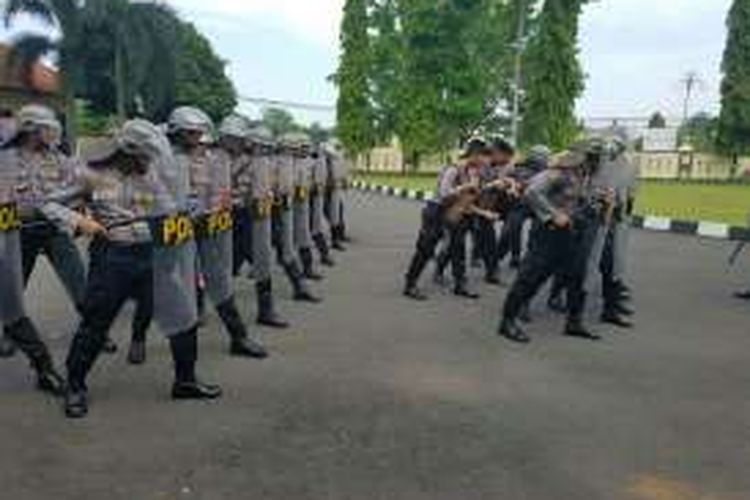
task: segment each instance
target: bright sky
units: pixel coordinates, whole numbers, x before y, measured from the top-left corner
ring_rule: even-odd
[[[688,71],[696,71],[705,83],[698,89],[692,105],[693,110],[717,111],[721,56],[726,36],[725,17],[732,0],[600,0],[586,8],[580,37],[583,63],[587,74],[587,89],[579,104],[579,112],[585,116],[646,116],[657,110],[678,117],[682,109],[682,79]],[[241,95],[299,102],[330,104],[335,103],[336,89],[325,80],[335,69],[338,56],[338,28],[343,0],[169,0],[185,18],[194,22],[212,41],[218,53],[229,62],[228,69]],[[329,124],[333,119],[333,112],[294,112],[302,122],[316,120]],[[243,104],[243,109],[252,114],[258,114],[258,105]],[[0,28],[0,39],[9,37],[9,33]]]

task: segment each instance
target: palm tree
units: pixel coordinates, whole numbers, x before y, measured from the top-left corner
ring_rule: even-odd
[[[15,17],[20,14],[28,14],[38,19],[51,27],[56,27],[61,35],[59,39],[35,34],[23,34],[14,40],[14,51],[12,59],[26,66],[42,57],[51,53],[56,53],[62,76],[62,90],[67,108],[69,137],[75,137],[75,92],[77,79],[80,73],[76,62],[80,60],[81,51],[85,45],[82,39],[82,7],[77,0],[6,0],[2,14],[6,27],[10,25]]]

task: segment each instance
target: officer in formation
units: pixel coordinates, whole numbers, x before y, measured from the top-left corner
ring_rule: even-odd
[[[500,192],[504,198],[510,197],[516,188],[516,183],[509,178],[500,176],[481,182],[480,175],[482,168],[488,165],[491,149],[484,139],[474,138],[468,142],[458,163],[445,167],[440,174],[438,182],[437,197],[427,202],[422,211],[422,223],[417,242],[415,253],[410,262],[405,279],[404,296],[416,300],[427,300],[418,286],[419,279],[434,255],[437,247],[445,237],[448,243],[444,258],[439,258],[436,264],[439,274],[442,267],[450,263],[454,279],[454,292],[456,296],[472,299],[479,298],[478,294],[469,290],[466,272],[466,239],[470,225],[476,216],[486,220],[489,228],[498,220],[500,207],[493,203],[487,204],[485,195],[494,191]]]
[[[346,251],[345,244],[348,240],[346,233],[345,214],[345,203],[346,193],[349,187],[349,177],[347,165],[339,153],[339,144],[332,140],[329,144],[325,145],[321,153],[326,165],[324,214],[330,226],[331,242],[332,248],[337,251]]]
[[[185,107],[173,111],[166,132],[143,119],[127,122],[107,145],[87,162],[40,161],[26,153],[40,153],[59,136],[59,126],[50,110],[35,105],[20,111],[18,133],[0,151],[0,269],[4,277],[0,286],[0,319],[10,344],[28,356],[37,375],[39,389],[65,396],[65,414],[74,419],[88,414],[87,376],[109,339],[109,331],[126,300],[137,300],[129,360],[137,365],[145,361],[145,332],[153,319],[169,340],[175,368],[172,396],[176,399],[214,399],[221,396],[220,387],[200,382],[196,375],[198,320],[197,284],[202,282],[229,336],[231,355],[264,359],[268,354],[263,345],[251,337],[235,303],[233,279],[234,239],[241,238],[239,257],[253,263],[257,282],[259,323],[280,327],[288,326],[274,311],[271,281],[271,266],[274,243],[281,263],[292,282],[297,300],[317,302],[307,289],[299,261],[301,218],[293,218],[294,195],[299,193],[302,166],[297,171],[294,159],[283,155],[266,130],[251,127],[245,117],[231,116],[220,125],[218,145],[212,142],[213,124],[206,114],[197,108]],[[49,352],[24,307],[25,258],[22,231],[41,225],[47,231],[31,257],[44,250],[54,265],[79,270],[75,301],[82,317],[67,356],[67,381],[57,373]],[[318,190],[319,200],[304,199],[308,235],[325,239],[323,227],[325,196],[340,205],[330,233],[342,236],[343,193],[327,193],[329,171],[327,160],[320,166],[306,140],[285,141],[282,150],[305,160],[307,192]],[[90,238],[88,267],[86,271],[71,237],[79,234]],[[234,219],[247,214],[250,221],[243,233],[234,227]]]
[[[632,210],[632,199],[636,175],[624,156],[624,142],[613,141],[607,142],[599,138],[592,138],[585,143],[577,145],[555,161],[552,168],[533,177],[526,191],[524,201],[535,216],[527,255],[523,261],[516,279],[505,301],[499,333],[513,342],[528,343],[530,339],[520,326],[518,320],[524,309],[550,277],[557,275],[559,285],[567,294],[565,335],[591,340],[599,340],[599,336],[589,331],[584,325],[583,320],[588,290],[596,268],[606,276],[603,289],[604,307],[602,321],[625,327],[630,324],[620,316],[629,312],[623,303],[626,298],[624,284],[623,265],[613,263],[625,259],[627,251],[626,245],[615,243],[617,233],[627,222],[626,214]]]

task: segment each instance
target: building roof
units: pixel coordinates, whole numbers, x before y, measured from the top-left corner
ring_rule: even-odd
[[[26,72],[19,68],[13,68],[10,63],[10,59],[11,47],[5,44],[0,44],[0,88],[22,91],[29,91],[37,93],[50,94],[56,94],[60,89],[60,78],[59,73],[56,69],[41,61],[35,62]]]

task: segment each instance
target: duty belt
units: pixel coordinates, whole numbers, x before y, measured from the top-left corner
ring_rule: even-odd
[[[269,218],[272,214],[275,203],[275,199],[268,197],[253,199],[251,203],[251,212],[254,219],[260,220]]]
[[[149,220],[149,224],[151,231],[154,246],[165,247],[179,246],[195,238],[195,231],[192,219],[186,213],[179,213],[153,218]]]
[[[18,208],[15,203],[8,203],[4,204],[0,204],[0,232],[9,232],[17,230],[21,227],[21,220],[19,216]]]
[[[294,195],[294,199],[297,201],[303,201],[307,199],[309,194],[309,190],[307,186],[296,186],[295,188]]]
[[[199,239],[213,238],[224,232],[231,230],[233,226],[233,218],[231,210],[227,209],[223,209],[196,217],[193,221],[195,237]]]
[[[284,211],[289,209],[290,205],[289,199],[289,195],[285,194],[277,194],[274,196],[273,205],[274,209],[280,211]]]
[[[322,184],[313,184],[310,189],[310,195],[314,197],[320,195],[322,191]]]

